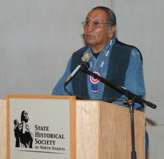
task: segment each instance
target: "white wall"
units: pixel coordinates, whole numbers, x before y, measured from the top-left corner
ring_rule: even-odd
[[[0,0],[0,98],[4,97],[8,94],[14,93],[45,94],[50,94],[55,84],[65,69],[66,63],[72,52],[83,46],[81,37],[82,30],[81,23],[84,19],[85,15],[89,9],[99,4],[110,5],[111,0],[96,0],[92,1],[84,0]]]

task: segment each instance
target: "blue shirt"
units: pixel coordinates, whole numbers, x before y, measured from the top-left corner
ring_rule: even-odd
[[[145,96],[145,90],[143,72],[143,63],[141,59],[139,51],[135,48],[133,48],[130,55],[129,64],[126,72],[125,79],[123,87],[124,87],[135,94],[136,94],[143,97]],[[106,78],[107,72],[108,63],[110,59],[110,55],[112,47],[115,42],[115,39],[114,39],[108,43],[102,50],[97,58],[94,57],[90,48],[88,48],[86,52],[88,52],[92,55],[89,61],[90,68],[89,69],[94,72],[105,78]],[[104,88],[104,84],[91,77],[88,74],[87,78],[88,78],[87,82],[88,86],[88,91],[89,97],[90,99],[101,100],[103,96]],[[64,74],[58,82],[54,88],[52,94],[55,95],[70,95],[65,91],[64,86],[64,82],[71,72],[71,59],[70,59]],[[117,100],[113,102],[120,105],[123,105],[123,101],[127,98],[123,95],[118,99]],[[71,94],[73,94],[72,83],[70,82],[67,86],[67,91],[68,89]],[[141,107],[142,106],[136,103],[135,104],[135,108]]]

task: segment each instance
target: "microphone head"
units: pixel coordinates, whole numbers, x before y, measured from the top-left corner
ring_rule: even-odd
[[[92,55],[88,52],[85,52],[81,58],[82,62],[88,62],[90,60],[91,56]]]

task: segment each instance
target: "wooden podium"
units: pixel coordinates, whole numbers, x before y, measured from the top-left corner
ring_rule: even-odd
[[[76,106],[70,108],[73,109],[73,120],[75,121],[69,120],[75,124],[69,129],[74,129],[74,136],[73,136],[75,143],[71,145],[73,151],[70,159],[131,159],[131,139],[130,118],[129,109],[124,107],[113,104],[100,101],[82,100],[77,100],[72,103]],[[144,113],[139,111],[134,110],[135,118],[135,135],[136,145],[137,159],[144,159],[145,157],[144,139],[145,135],[145,124]],[[1,143],[0,152],[7,152],[7,138],[5,134],[6,130],[6,115],[7,112],[5,107],[0,110],[1,116],[3,112],[3,119],[1,119],[0,124],[5,128],[1,128],[0,137],[0,142],[3,136],[3,146]],[[1,159],[10,159],[10,156],[2,155],[6,157],[0,158]],[[59,97],[50,96],[48,98],[52,98],[54,100],[58,99]],[[37,95],[31,98],[37,98]],[[43,97],[43,101],[45,99],[48,97]],[[63,99],[66,97],[61,97]]]
[[[6,159],[7,157],[7,113],[6,102],[5,100],[1,100],[0,98],[0,159]]]
[[[77,144],[77,159],[131,159],[131,139],[130,118],[129,109],[113,104],[108,103],[104,102],[92,101],[77,101],[77,108],[76,106],[77,114],[76,122]],[[137,159],[145,159],[144,152],[144,141],[145,127],[144,114],[143,112],[135,111],[135,123],[136,145]]]

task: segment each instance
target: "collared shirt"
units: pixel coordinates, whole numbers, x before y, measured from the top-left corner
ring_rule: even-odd
[[[143,74],[143,63],[141,59],[139,51],[137,49],[133,48],[131,51],[128,68],[127,69],[125,77],[124,86],[122,87],[124,87],[135,94],[144,97],[145,93],[144,79]],[[110,59],[110,54],[113,46],[116,40],[114,38],[112,41],[108,42],[106,46],[104,48],[100,53],[100,54],[96,59],[92,54],[90,47],[86,50],[91,54],[91,57],[89,61],[90,68],[89,69],[94,72],[105,78],[106,78],[108,68],[108,63]],[[101,100],[103,96],[104,90],[104,84],[93,78],[88,75],[87,77],[88,91],[89,97],[90,99]],[[64,86],[64,82],[71,72],[71,59],[70,59],[64,74],[58,82],[54,88],[52,94],[55,95],[70,95],[65,91]],[[127,98],[123,95],[118,99],[117,100],[113,102],[120,105],[123,105],[123,101]],[[73,94],[72,83],[70,82],[67,86],[67,91],[68,89],[71,94]],[[142,106],[136,103],[135,104],[135,108]]]

